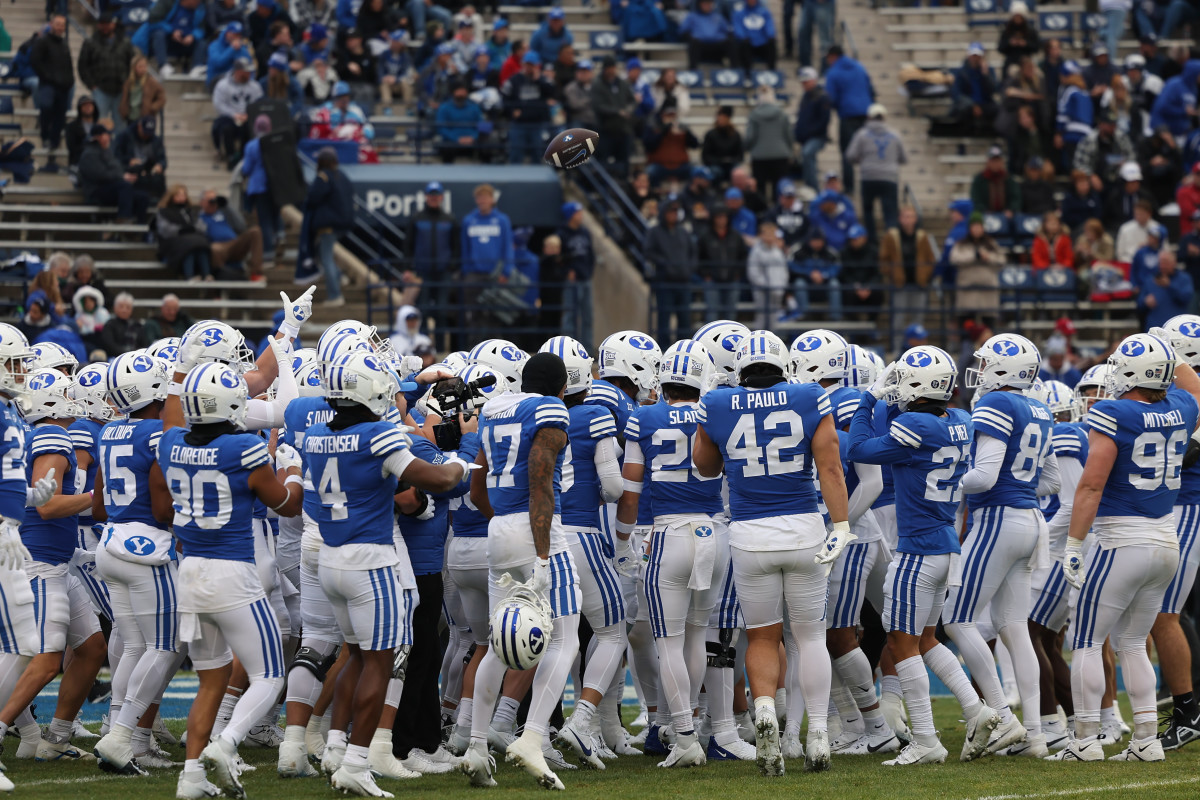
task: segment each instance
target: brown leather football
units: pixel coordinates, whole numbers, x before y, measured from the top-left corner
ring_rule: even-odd
[[[599,134],[590,130],[579,128],[573,128],[562,132],[551,140],[544,154],[545,163],[556,168],[571,169],[579,166],[588,161],[594,153]]]

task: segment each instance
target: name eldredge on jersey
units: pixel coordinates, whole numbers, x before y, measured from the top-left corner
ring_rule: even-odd
[[[735,394],[730,397],[730,408],[735,411],[742,410],[750,410],[790,405],[787,391],[767,391],[742,394]],[[741,405],[744,399],[745,406]]]
[[[171,462],[178,464],[184,464],[194,466],[218,466],[220,451],[216,448],[199,448],[176,445],[171,448],[170,457]]]

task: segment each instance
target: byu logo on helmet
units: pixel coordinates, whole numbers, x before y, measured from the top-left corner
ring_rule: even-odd
[[[707,538],[711,537],[713,533],[713,528],[706,526],[702,526],[694,529],[695,535],[699,538]]]
[[[373,370],[380,370],[381,368],[379,362],[371,356],[368,356],[363,358],[363,365],[367,368]]]
[[[1007,340],[1003,340],[993,344],[993,351],[1001,355],[1009,356],[1017,354],[1019,350],[1019,346],[1014,342]]]
[[[532,627],[529,633],[529,645],[531,652],[535,655],[539,654],[545,645],[545,636],[540,627]]]
[[[737,334],[731,334],[726,336],[721,340],[721,344],[724,349],[729,352],[736,352],[737,348],[744,337]]]
[[[102,376],[98,370],[86,370],[78,378],[80,385],[87,387],[97,386],[102,380]]]
[[[230,370],[223,370],[219,378],[221,384],[229,388],[237,388],[238,384],[238,376]]]
[[[1145,353],[1146,347],[1142,342],[1135,340],[1126,342],[1121,348],[1121,351],[1123,355],[1134,357],[1139,356]]]
[[[812,351],[820,347],[823,343],[821,338],[817,336],[809,336],[797,343],[797,349],[804,352]]]
[[[908,355],[905,361],[909,366],[918,367],[922,367],[929,366],[932,362],[932,357],[927,353],[918,351]]]
[[[33,377],[29,384],[29,389],[34,390],[40,390],[49,387],[55,382],[55,378],[53,374],[49,372],[44,372]]]
[[[1190,338],[1200,338],[1200,324],[1193,322],[1185,322],[1179,325],[1179,333]]]
[[[133,360],[132,365],[133,369],[137,372],[147,372],[154,368],[154,364],[150,357],[143,355],[139,355]]]
[[[169,345],[161,348],[158,353],[159,357],[171,362],[176,361],[178,356],[178,345]]]
[[[501,349],[501,354],[507,361],[521,361],[522,353],[516,346],[507,346]]]
[[[640,350],[644,350],[648,351],[654,349],[654,342],[647,337],[643,336],[631,336],[628,341],[630,345]]]
[[[214,346],[223,340],[223,332],[213,327],[202,332],[201,337],[201,343],[206,346]]]
[[[305,384],[310,387],[320,387],[321,383],[319,373],[314,369],[309,372],[305,379]]]
[[[154,553],[156,546],[153,540],[147,537],[134,535],[130,537],[123,543],[126,550],[135,555],[144,556]]]

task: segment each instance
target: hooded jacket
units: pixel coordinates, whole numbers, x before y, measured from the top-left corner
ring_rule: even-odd
[[[415,333],[410,333],[406,321],[409,316],[416,314],[420,320],[424,320],[418,308],[411,305],[403,305],[398,310],[395,317],[393,331],[389,340],[398,356],[426,355],[433,352],[433,343],[430,337],[420,331],[420,325]]]
[[[1176,138],[1186,136],[1191,127],[1191,118],[1187,112],[1188,108],[1195,109],[1197,104],[1197,80],[1200,76],[1200,59],[1189,59],[1184,66],[1183,73],[1167,81],[1162,92],[1156,100],[1152,109],[1150,124],[1152,129],[1164,124]]]
[[[750,113],[746,129],[745,147],[752,161],[789,159],[792,155],[792,132],[785,111],[775,102],[760,102]]]
[[[110,96],[119,96],[130,69],[130,65],[135,53],[133,46],[118,25],[110,39],[97,32],[83,43],[77,63],[78,71],[84,83],[92,89],[98,89]]]
[[[853,136],[845,154],[846,158],[859,166],[862,181],[882,181],[895,183],[899,182],[899,167],[907,163],[907,153],[901,137],[882,120],[872,119]]]
[[[105,300],[103,294],[93,286],[82,286],[77,290],[72,298],[72,302],[75,312],[75,321],[81,335],[86,336],[94,335],[100,331],[111,317],[111,313],[105,308]],[[90,297],[95,301],[96,307],[90,312],[85,312],[83,308],[83,301]]]
[[[869,74],[859,62],[847,56],[842,56],[828,68],[825,78],[825,91],[840,117],[865,117],[869,106],[874,101],[875,93]]]
[[[645,241],[644,250],[645,258],[653,271],[651,277],[652,282],[667,283],[684,283],[690,281],[696,269],[696,247],[691,235],[682,224],[677,223],[671,228],[663,219],[669,211],[672,204],[668,204],[660,213],[660,223],[649,230]]]

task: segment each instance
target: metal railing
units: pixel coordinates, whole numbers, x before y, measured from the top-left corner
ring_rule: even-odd
[[[594,216],[599,220],[607,235],[621,247],[639,271],[645,273],[645,262],[642,249],[648,226],[640,212],[610,173],[594,159],[569,173],[575,180],[576,185],[584,192]]]

